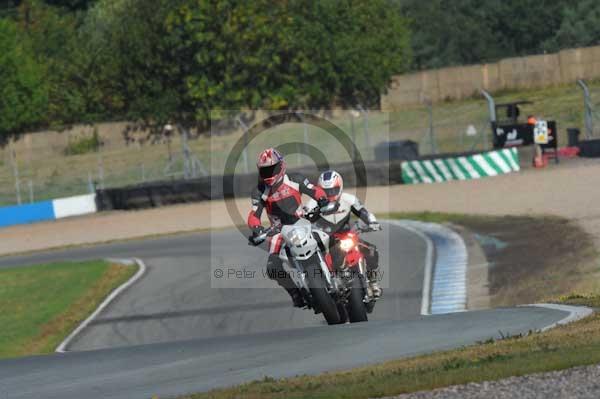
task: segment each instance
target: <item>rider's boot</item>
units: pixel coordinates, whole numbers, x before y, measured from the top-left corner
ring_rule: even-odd
[[[293,302],[294,307],[297,307],[302,308],[306,306],[306,304],[302,295],[299,289],[297,288],[285,288],[288,293],[290,296]]]
[[[382,290],[378,282],[378,275],[377,270],[372,270],[368,273],[369,281],[369,288],[368,290],[373,297],[373,298],[377,298],[381,297],[382,293]]]
[[[381,297],[382,293],[382,290],[377,281],[377,280],[374,279],[369,281],[369,287],[371,291],[374,298],[378,298]]]

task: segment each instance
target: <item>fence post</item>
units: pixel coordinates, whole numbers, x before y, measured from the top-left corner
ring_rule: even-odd
[[[371,142],[370,137],[368,115],[368,111],[363,108],[361,104],[358,104],[357,107],[362,114],[363,116],[364,125],[365,143],[365,148],[368,152],[371,147]]]
[[[304,120],[304,116],[303,119],[303,127],[304,147],[304,151],[305,155],[308,155],[308,126]],[[299,166],[301,166],[301,158],[299,158]]]
[[[430,148],[431,154],[437,154],[437,149],[435,137],[433,117],[433,105],[431,100],[426,100],[425,103],[427,107],[428,113],[429,124],[428,133]]]
[[[13,171],[13,175],[15,180],[15,184],[16,196],[17,204],[20,205],[21,203],[20,180],[18,166],[16,158],[16,154],[14,149],[12,146],[12,142],[9,149],[10,154],[11,164]]]
[[[105,189],[104,178],[104,170],[102,158],[100,150],[99,150],[97,154],[98,166],[98,178],[99,184],[98,184],[101,189]]]
[[[30,203],[33,203],[34,201],[33,180],[32,182],[31,178],[28,182],[29,194]]]
[[[91,194],[95,193],[95,187],[92,176],[92,172],[88,171],[88,185],[89,193]]]
[[[183,169],[184,179],[188,180],[191,176],[190,163],[190,152],[189,147],[187,142],[188,134],[187,129],[180,125],[178,127],[180,132],[180,136],[182,149],[183,159]]]
[[[577,80],[578,85],[582,88],[584,95],[584,121],[586,133],[586,138],[591,139],[593,135],[593,107],[589,90],[587,86],[582,79]]]
[[[351,132],[353,145],[352,148],[352,159],[355,160],[356,158],[356,141],[355,120],[355,113],[359,115],[361,115],[359,113],[354,110],[350,110],[350,114]]]
[[[240,116],[236,116],[236,122],[242,127],[244,136],[244,148],[242,152],[242,154],[244,169],[244,170],[247,175],[249,172],[248,157],[247,151],[248,143],[248,133],[249,127],[241,120]]]

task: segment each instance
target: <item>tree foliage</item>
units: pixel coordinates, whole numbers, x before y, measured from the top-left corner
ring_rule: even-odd
[[[48,94],[48,104],[39,123],[62,126],[77,122],[92,122],[109,119],[127,119],[159,125],[169,121],[189,126],[206,124],[212,109],[297,108],[328,108],[335,104],[376,106],[392,75],[405,71],[411,61],[407,25],[396,4],[388,0],[361,1],[353,0],[310,2],[295,1],[189,0],[25,0],[17,3],[15,21],[21,33],[31,42],[36,61],[43,66],[43,78]]]
[[[308,3],[298,1],[274,2],[268,0],[207,2],[192,0],[184,2],[169,18],[170,39],[174,42],[174,58],[189,63],[185,78],[190,97],[195,103],[201,119],[212,108],[236,109],[241,107],[273,109],[307,107],[318,108],[331,106],[335,100],[346,105],[354,105],[359,102],[369,105],[377,104],[379,93],[384,90],[392,74],[406,70],[410,54],[406,24],[398,9],[386,1],[324,1]],[[372,24],[373,19],[380,21],[377,25]]]
[[[44,70],[35,60],[32,49],[28,44],[28,40],[20,35],[15,24],[8,20],[0,20],[0,142],[4,143],[9,137],[17,135],[25,130],[39,126],[44,117],[44,111],[48,103],[47,86],[44,81]]]
[[[554,36],[560,25],[564,8],[568,8],[573,3],[581,0],[566,1],[562,0],[493,0],[489,1],[467,0],[431,0],[427,1],[415,0],[402,0],[402,11],[410,18],[412,35],[412,45],[414,56],[414,69],[421,69],[495,61],[501,58],[540,53],[546,51],[545,41]]]
[[[556,51],[565,48],[590,46],[600,44],[600,2],[593,0],[584,0],[575,3],[573,6],[564,8],[559,29],[554,36],[546,41],[544,47],[552,51]]]
[[[494,61],[500,58],[559,50],[565,47],[598,44],[600,39],[600,3],[594,0],[426,0],[321,0],[316,2],[257,0],[251,2],[239,0],[8,0],[0,3],[0,89],[4,95],[0,100],[0,134],[4,137],[31,128],[49,126],[58,127],[80,122],[89,123],[114,119],[138,121],[157,126],[169,122],[187,126],[206,125],[211,109],[268,109],[327,108],[335,105],[376,107],[392,76],[409,70]]]

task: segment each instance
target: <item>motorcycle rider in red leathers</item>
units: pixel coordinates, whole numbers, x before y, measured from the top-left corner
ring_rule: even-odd
[[[316,201],[318,206],[325,206],[328,202],[327,197],[323,189],[313,184],[300,174],[286,174],[286,166],[282,155],[274,147],[265,150],[259,155],[257,165],[259,173],[259,184],[253,191],[251,198],[252,208],[248,216],[247,223],[255,236],[259,235],[265,231],[261,223],[262,210],[266,210],[271,225],[278,227],[294,224],[303,214],[302,194],[306,194]],[[283,269],[283,265],[279,255],[283,242],[283,237],[278,233],[268,239],[269,254],[267,265],[267,275],[274,280],[287,291],[296,307],[303,307],[305,304],[300,291],[296,286],[288,273]]]

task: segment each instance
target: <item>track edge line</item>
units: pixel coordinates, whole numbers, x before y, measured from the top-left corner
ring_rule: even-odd
[[[595,312],[591,307],[558,304],[546,303],[536,303],[534,304],[518,305],[518,307],[535,307],[544,308],[563,311],[570,313],[566,317],[556,322],[541,328],[539,331],[542,332],[546,331],[561,325],[565,325],[582,319],[589,316]]]
[[[137,264],[138,270],[131,278],[115,289],[106,297],[91,315],[87,317],[84,321],[63,340],[55,350],[56,353],[64,353],[68,352],[67,347],[105,308],[121,294],[125,291],[141,278],[147,272],[147,267],[141,259],[137,258],[117,259],[110,258],[105,260],[128,265]]]
[[[405,223],[400,220],[384,220],[387,222],[393,224],[411,232],[420,237],[426,244],[427,249],[426,250],[425,266],[422,292],[421,311],[421,315],[430,315],[431,287],[434,258],[434,245],[431,239],[424,233],[418,229]]]

